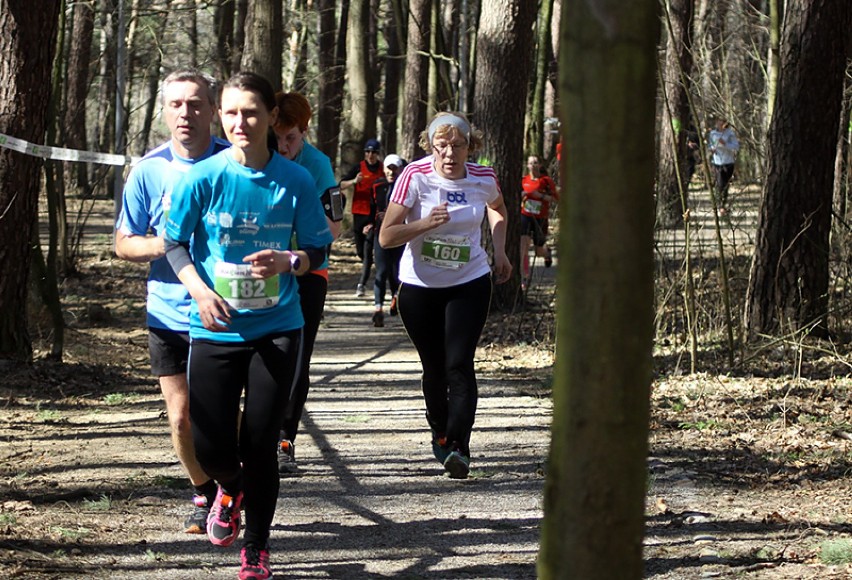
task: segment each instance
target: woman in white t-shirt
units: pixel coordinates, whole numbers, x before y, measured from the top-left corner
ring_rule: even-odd
[[[380,233],[380,243],[384,248],[406,244],[400,267],[399,314],[420,357],[423,370],[422,385],[435,456],[452,478],[463,479],[468,476],[470,459],[470,437],[475,418],[478,396],[474,365],[475,350],[488,313],[493,279],[499,285],[510,278],[512,267],[505,252],[506,208],[493,168],[466,161],[482,144],[481,134],[459,113],[439,113],[421,135],[420,146],[431,154],[406,166],[397,181]],[[481,241],[481,223],[486,217],[490,226],[494,249],[493,273]]]

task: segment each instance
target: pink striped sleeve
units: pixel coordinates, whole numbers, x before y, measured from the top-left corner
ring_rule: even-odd
[[[469,163],[468,166],[468,174],[487,182],[489,180],[493,180],[494,185],[498,194],[502,195],[502,191],[494,169],[493,167],[480,165],[479,164]]]
[[[413,205],[413,198],[409,195],[412,179],[417,175],[424,175],[431,171],[431,157],[427,157],[422,160],[415,161],[407,165],[397,179],[390,201],[411,208]]]

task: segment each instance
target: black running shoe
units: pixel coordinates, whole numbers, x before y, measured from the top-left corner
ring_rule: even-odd
[[[380,310],[376,310],[372,316],[372,320],[374,327],[384,327],[384,313]]]
[[[295,458],[295,444],[291,441],[286,439],[282,439],[279,444],[278,455],[278,464],[279,474],[283,475],[292,474],[297,472],[297,466]]]
[[[184,522],[184,532],[192,534],[205,534],[206,530],[207,520],[210,509],[206,495],[201,494],[193,495],[193,510]]]

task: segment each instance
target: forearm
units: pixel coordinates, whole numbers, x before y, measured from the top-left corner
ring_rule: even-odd
[[[330,231],[335,241],[340,237],[341,225],[342,221],[333,221],[327,218],[327,222],[329,226]]]
[[[122,259],[133,262],[150,262],[164,256],[165,254],[165,246],[163,238],[155,236],[131,235],[125,234],[119,230],[115,231],[115,252],[116,256]]]
[[[434,228],[429,223],[427,219],[422,219],[409,223],[389,224],[386,220],[382,225],[379,235],[379,242],[383,248],[391,248],[401,246]]]
[[[199,275],[193,263],[186,245],[169,240],[164,240],[165,250],[166,257],[179,279],[193,298],[197,298],[202,292],[210,290]]]
[[[497,208],[488,207],[487,214],[491,231],[492,241],[495,253],[505,253],[506,230],[507,224],[506,217],[507,217],[505,205],[502,204]]]

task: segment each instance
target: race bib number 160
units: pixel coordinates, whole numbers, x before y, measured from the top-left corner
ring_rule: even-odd
[[[421,260],[434,266],[451,269],[459,269],[470,261],[471,245],[470,239],[466,236],[440,235],[426,235],[421,250]]]

